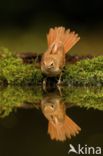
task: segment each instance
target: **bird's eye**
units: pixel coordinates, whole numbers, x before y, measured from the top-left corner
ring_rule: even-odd
[[[54,108],[54,106],[55,105],[51,104],[51,108]]]
[[[49,65],[52,66],[54,65],[53,62]]]

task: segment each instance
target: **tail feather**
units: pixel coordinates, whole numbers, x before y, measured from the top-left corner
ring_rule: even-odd
[[[70,32],[70,29],[65,30],[65,28],[63,27],[55,27],[54,29],[52,28],[50,29],[48,34],[47,35],[48,47],[54,43],[56,41],[61,41],[63,43],[64,47],[64,50],[66,54],[80,39],[81,38],[77,35],[79,34],[77,34],[73,31],[74,32]]]
[[[49,121],[48,128],[48,133],[49,133],[52,140],[55,140],[53,139],[61,141],[67,140],[65,139],[68,138],[70,139],[73,135],[74,136],[79,133],[79,131],[82,129],[74,122],[66,115],[65,114],[65,119],[63,123],[59,122],[58,122],[54,124],[53,122]]]

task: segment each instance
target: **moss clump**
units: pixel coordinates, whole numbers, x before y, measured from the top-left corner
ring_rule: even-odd
[[[42,79],[42,75],[40,69],[37,69],[35,66],[35,64],[23,64],[22,59],[18,58],[9,51],[6,49],[5,48],[2,52],[2,56],[0,60],[0,80],[2,84],[3,80],[7,80],[7,83],[10,84],[17,85],[34,84],[38,84]]]
[[[63,96],[64,100],[66,103],[70,103],[75,105],[79,105],[77,106],[88,108],[86,109],[92,108],[100,110],[103,110],[103,88],[91,87],[93,88],[83,87],[71,87],[67,88],[63,88]]]
[[[99,56],[92,59],[90,59],[82,60],[80,61],[75,64],[67,65],[64,71],[63,80],[64,83],[70,85],[90,85],[99,86],[103,85],[103,56]]]
[[[3,82],[6,82],[11,85],[20,85],[35,84],[39,84],[39,82],[42,82],[43,77],[40,69],[38,68],[37,67],[35,63],[29,64],[24,64],[22,59],[17,57],[7,49],[2,49],[4,50],[0,50],[0,51],[2,54],[0,56],[0,84],[3,84]],[[63,77],[63,84],[74,85],[85,85],[102,86],[103,84],[103,56],[99,56],[91,59],[87,59],[79,61],[75,64],[67,64],[65,67]]]
[[[0,117],[4,117],[9,115],[12,111],[18,108],[39,108],[40,106],[41,101],[43,98],[43,93],[41,88],[37,86],[33,87],[34,88],[28,87],[22,87],[12,86],[8,86],[8,87],[0,89]],[[62,93],[62,97],[64,102],[66,106],[70,106],[68,105],[72,104],[75,106],[83,107],[88,109],[91,108],[97,109],[99,110],[103,110],[103,88],[91,87],[93,88],[83,87],[63,87]],[[48,94],[47,92],[47,95],[44,95],[44,99],[45,97],[45,96],[49,97],[50,93]]]
[[[10,114],[14,108],[18,108],[23,107],[23,108],[28,107],[26,108],[30,107],[28,106],[37,107],[37,104],[39,104],[41,99],[42,99],[42,92],[40,87],[36,88],[38,87],[33,88],[29,87],[14,87],[9,86],[5,88],[3,90],[3,87],[0,91],[0,117],[4,117]],[[38,93],[37,91],[38,89]]]

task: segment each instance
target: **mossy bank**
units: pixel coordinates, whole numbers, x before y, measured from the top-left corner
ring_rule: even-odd
[[[40,108],[41,100],[46,97],[48,97],[50,96],[50,92],[45,94],[44,93],[41,88],[41,87],[36,86],[34,87],[8,86],[4,88],[1,88],[0,91],[0,118],[2,118],[9,115],[12,111],[19,109],[34,109],[34,108],[38,109]],[[70,106],[77,106],[83,108],[89,109],[89,108],[101,110],[102,112],[103,108],[103,88],[91,87],[63,87],[61,91],[62,91],[62,96],[60,96],[57,92],[53,92],[51,98],[52,96],[53,100],[56,95],[60,97],[67,108],[70,108]]]
[[[3,85],[1,84],[6,83],[10,85],[28,85],[37,84],[35,85],[42,83],[43,77],[43,76],[39,67],[38,69],[35,62],[34,62],[31,64],[24,64],[22,59],[18,57],[8,50],[9,49],[1,49],[0,51],[1,55],[0,60],[0,85]],[[79,61],[74,64],[66,64],[65,68],[63,72],[62,78],[63,84],[65,84],[69,86],[72,85],[79,85],[77,86],[83,85],[102,86],[103,84],[103,56],[99,56],[91,59],[87,59]]]
[[[15,57],[17,56],[12,54],[14,53],[11,53],[8,49],[4,49],[1,51],[2,55],[1,53],[0,66],[0,83],[2,84],[4,82],[11,85],[23,85],[38,84],[42,79],[42,75],[41,70],[35,67],[35,63],[29,64],[23,64],[23,62],[21,58]]]

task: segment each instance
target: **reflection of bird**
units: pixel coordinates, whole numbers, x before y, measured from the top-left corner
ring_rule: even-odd
[[[41,62],[41,68],[42,72],[48,76],[49,77],[55,77],[61,74],[61,72],[65,64],[65,55],[79,40],[81,38],[77,36],[79,35],[74,32],[70,32],[70,29],[66,30],[65,29],[64,27],[56,27],[54,28],[55,29],[51,28],[48,35],[47,36],[48,46],[48,50],[43,54]]]
[[[59,96],[55,96],[54,95],[46,97],[41,101],[41,108],[44,115],[48,120],[49,121],[48,126],[48,132],[50,135],[51,139],[52,139],[63,141],[67,139],[65,138],[71,138],[71,136],[74,136],[79,133],[80,129],[81,131],[80,127],[67,116],[65,110],[65,106],[63,102],[62,102],[60,97]]]

